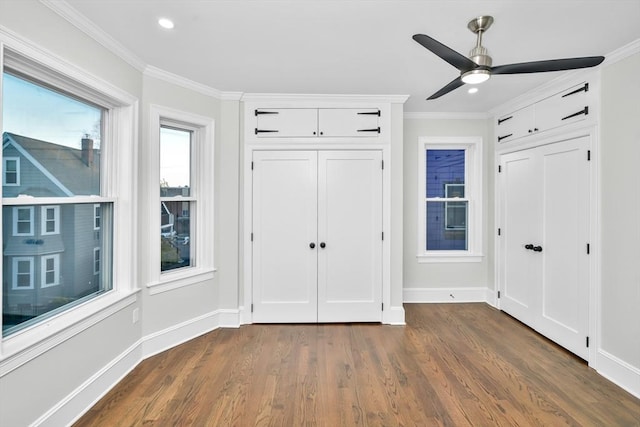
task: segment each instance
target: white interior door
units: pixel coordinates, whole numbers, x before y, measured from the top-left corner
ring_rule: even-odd
[[[253,322],[317,322],[317,203],[317,153],[313,151],[254,151],[253,159]]]
[[[319,241],[318,258],[318,322],[331,322],[382,321],[382,155],[380,151],[320,151],[318,161],[318,237]]]
[[[538,331],[584,359],[589,358],[585,340],[588,334],[589,280],[589,256],[586,251],[589,240],[589,163],[587,159],[588,139],[584,137],[538,148],[541,158],[540,184],[543,197],[542,222],[544,226],[542,261],[543,265],[540,318],[537,323]]]
[[[501,309],[534,328],[537,316],[541,267],[541,259],[528,245],[539,245],[542,234],[540,218],[541,203],[539,187],[536,176],[536,159],[534,150],[526,150],[501,156],[502,176],[502,231],[503,235],[501,251]]]

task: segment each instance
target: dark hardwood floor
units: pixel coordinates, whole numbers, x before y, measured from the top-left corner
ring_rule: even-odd
[[[406,327],[373,324],[250,325],[235,329],[219,329],[145,360],[77,422],[75,426],[396,426],[640,426],[640,400],[600,376],[582,361],[505,314],[484,304],[406,304]]]

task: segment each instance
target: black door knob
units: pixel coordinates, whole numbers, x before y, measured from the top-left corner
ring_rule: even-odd
[[[524,249],[531,250],[535,247],[534,246],[533,244],[526,244],[524,247],[526,248]]]
[[[321,242],[320,245],[320,247],[324,249],[326,246],[325,242]]]
[[[315,244],[314,242],[311,242],[309,245],[310,248],[313,249],[314,249],[316,245]]]
[[[542,247],[540,246],[535,246],[531,249],[535,252],[542,252]]]

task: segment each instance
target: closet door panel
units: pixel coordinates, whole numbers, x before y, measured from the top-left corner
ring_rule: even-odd
[[[540,211],[540,191],[535,175],[536,167],[536,157],[531,149],[502,156],[501,163],[503,170],[503,192],[502,209],[504,233],[502,253],[503,281],[502,285],[501,308],[508,313],[534,327],[536,320],[535,309],[539,305],[537,288],[540,278],[541,257],[531,249],[527,249],[526,245],[538,245],[541,236]]]
[[[365,321],[381,321],[382,274],[382,156],[380,151],[330,151],[319,153],[318,190],[318,239],[321,247],[318,251],[318,322]]]
[[[589,164],[587,160],[587,138],[581,138],[539,148],[542,161],[542,186],[544,205],[542,221],[544,225],[544,232],[541,316],[538,322],[538,330],[542,333],[583,358],[588,358],[588,350],[585,343],[585,338],[588,334],[588,315],[589,261],[586,247],[589,234]]]
[[[317,246],[311,249],[310,244],[317,245],[317,152],[255,151],[254,156],[253,193],[253,310],[253,322],[317,322]]]

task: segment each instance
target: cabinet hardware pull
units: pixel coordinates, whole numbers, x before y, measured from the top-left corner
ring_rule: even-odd
[[[513,118],[513,116],[510,116],[502,119],[498,119],[498,125],[502,124],[504,122]]]
[[[377,112],[359,112],[356,114],[361,115],[377,115],[379,118],[381,115],[381,113],[379,109]]]
[[[326,247],[326,243],[325,242],[321,242],[320,245],[320,247],[324,249]]]
[[[525,247],[525,249],[529,250],[533,250],[534,246],[533,244],[527,244],[523,247]]]
[[[583,110],[577,112],[569,115],[561,119],[561,120],[565,120],[571,118],[584,114],[584,115],[588,115],[589,114],[589,110],[588,106],[585,106]]]
[[[507,134],[509,135],[499,136],[498,138],[498,142],[499,142],[504,139],[512,136],[514,134]]]
[[[273,111],[261,111],[256,109],[255,112],[255,116],[269,114],[279,114],[279,112]]]
[[[255,128],[255,133],[256,135],[260,133],[271,133],[280,132],[277,130],[263,130]]]
[[[540,246],[535,246],[531,249],[535,252],[542,252],[542,247]]]
[[[583,86],[573,91],[566,94],[562,95],[563,98],[583,91],[585,92],[588,92],[589,88],[589,84],[587,83],[586,82]]]
[[[368,129],[358,129],[357,132],[375,132],[380,133],[380,127],[376,127],[378,128]]]
[[[314,242],[311,242],[309,245],[310,248],[313,249],[314,249],[316,245],[315,244]]]

